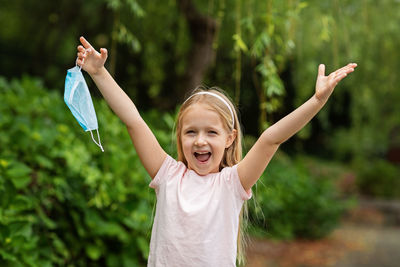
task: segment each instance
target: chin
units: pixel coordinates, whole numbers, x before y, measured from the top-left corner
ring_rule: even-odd
[[[192,169],[195,170],[197,174],[202,175],[202,176],[207,175],[211,173],[215,173],[219,172],[219,168],[217,167],[213,168],[201,169],[196,168],[198,169]]]

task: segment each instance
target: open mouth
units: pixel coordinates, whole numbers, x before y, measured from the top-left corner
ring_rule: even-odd
[[[198,161],[203,162],[201,163],[207,162],[210,157],[211,157],[211,153],[209,152],[195,152],[194,155]]]

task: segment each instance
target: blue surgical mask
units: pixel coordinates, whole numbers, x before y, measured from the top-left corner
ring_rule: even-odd
[[[65,102],[80,125],[85,131],[90,131],[92,139],[101,149],[104,153],[104,150],[101,144],[100,137],[98,130],[98,124],[96,115],[91,96],[87,85],[81,71],[81,67],[76,66],[68,70],[65,82],[64,100]],[[92,131],[97,130],[98,142],[94,140]]]

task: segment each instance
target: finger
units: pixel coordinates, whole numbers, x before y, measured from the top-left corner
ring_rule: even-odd
[[[357,67],[357,64],[355,63],[350,63],[345,66],[335,71],[336,72],[342,72],[340,71],[352,69],[354,70],[355,67]]]
[[[76,61],[76,64],[79,66],[83,66],[83,62],[84,64],[83,59],[79,59],[79,57]]]
[[[318,70],[318,76],[325,76],[325,65],[324,64],[320,64]]]
[[[83,59],[87,57],[86,56],[85,52],[79,52],[78,51],[77,56],[79,59]]]
[[[92,47],[90,43],[82,36],[80,37],[80,41],[85,48],[87,49]]]
[[[354,68],[350,67],[346,68],[340,71],[335,72],[335,76],[339,76],[343,74],[344,73],[348,74],[354,71]]]
[[[352,67],[351,66],[350,64],[352,63],[348,64],[348,65],[342,67],[339,69],[338,69],[332,73],[337,73],[347,69]]]
[[[335,71],[333,72],[335,73],[339,73],[349,68],[347,64],[346,66],[342,67],[343,68],[338,69]]]
[[[341,80],[347,76],[347,73],[343,73],[341,74],[336,76],[333,80],[333,83],[335,87]]]
[[[103,48],[100,49],[101,57],[104,59],[106,59],[108,55],[108,53],[107,49]]]
[[[77,48],[78,52],[80,52],[84,53],[85,52],[85,48],[81,45],[80,44]]]
[[[344,74],[348,74],[352,72],[352,70],[341,70],[343,71],[336,72],[332,75],[334,78],[338,77]]]
[[[353,68],[357,67],[357,64],[355,63],[349,63],[345,66],[343,67],[346,68]]]
[[[344,75],[345,74],[346,75],[349,73],[347,71],[343,70],[343,71],[335,73],[334,72],[333,78],[336,79],[338,77],[340,77]]]
[[[347,74],[352,72],[354,71],[354,67],[350,66],[345,66],[347,67],[344,67],[332,73],[333,76],[335,77],[344,73],[348,73]]]

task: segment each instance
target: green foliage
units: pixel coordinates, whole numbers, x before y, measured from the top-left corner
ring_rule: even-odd
[[[235,48],[238,47],[248,56],[252,62],[251,68],[257,78],[253,79],[253,83],[252,87],[255,87],[259,103],[259,130],[263,130],[269,126],[273,121],[271,115],[276,112],[281,108],[286,89],[280,75],[283,70],[295,47],[294,38],[295,28],[301,12],[308,5],[304,2],[300,1],[284,1],[268,0],[270,1],[259,2],[248,1],[245,7],[247,11],[243,19],[243,39],[234,38],[235,42]],[[241,27],[235,31],[241,33]],[[249,44],[250,50],[245,45],[245,43]]]
[[[357,179],[358,187],[361,193],[368,196],[372,197],[387,198],[395,198],[400,199],[400,170],[399,166],[395,165],[383,160],[378,160],[371,162],[366,162],[358,163],[356,168],[358,171],[358,175]]]
[[[145,264],[148,251],[153,206],[155,198],[151,189],[147,189],[150,180],[138,158],[125,128],[103,101],[94,101],[98,116],[100,131],[105,152],[101,152],[91,140],[90,135],[82,130],[69,111],[60,94],[46,91],[38,80],[24,77],[21,81],[8,82],[4,79],[0,79],[0,162],[0,266],[136,266]],[[152,112],[145,116],[147,120],[153,121],[158,140],[167,148],[171,140],[171,115],[162,115],[162,120]]]
[[[301,31],[297,31],[295,41],[297,45],[294,52],[294,65],[296,70],[293,77],[296,85],[295,98],[296,105],[299,105],[313,93],[318,63],[326,63],[328,73],[349,62],[359,63],[356,71],[338,85],[329,101],[314,121],[308,135],[304,139],[313,139],[311,144],[315,148],[315,140],[322,140],[328,152],[336,158],[348,162],[354,161],[355,170],[359,178],[360,192],[383,197],[394,197],[398,182],[395,178],[396,172],[393,166],[383,161],[391,148],[399,147],[398,131],[400,124],[400,92],[397,88],[400,81],[399,76],[394,74],[400,67],[395,44],[400,42],[399,27],[400,16],[399,9],[400,5],[399,1],[381,0],[377,6],[374,1],[365,0],[361,3],[354,1],[323,1],[309,0],[309,5],[302,13],[302,18],[298,25]],[[330,135],[321,135],[321,129]]]
[[[282,238],[286,239],[297,238],[315,239],[323,237],[330,233],[339,223],[340,216],[345,209],[347,205],[346,201],[340,200],[338,192],[333,183],[332,177],[327,177],[320,172],[316,175],[311,172],[307,162],[300,159],[291,160],[286,154],[278,153],[273,159],[254,190],[255,205],[250,205],[250,218],[251,232],[258,235],[269,236],[273,238]],[[317,169],[322,169],[318,163],[313,163]]]
[[[337,158],[347,160],[354,157],[369,160],[383,157],[391,145],[392,135],[396,135],[400,122],[400,94],[396,87],[400,81],[398,75],[393,75],[393,71],[400,68],[400,64],[396,56],[398,52],[394,47],[400,42],[399,29],[400,14],[398,10],[400,5],[398,1],[386,0],[380,1],[378,6],[374,1],[366,0],[361,3],[354,1],[314,1],[306,1],[310,4],[302,13],[302,18],[298,25],[302,30],[296,32],[295,66],[294,79],[296,86],[296,105],[300,104],[313,93],[318,63],[323,63],[327,64],[327,73],[349,62],[356,62],[359,66],[353,74],[338,85],[331,99],[317,117],[320,127],[331,134],[326,139],[327,143]]]
[[[287,64],[293,58],[296,45],[295,40],[299,22],[302,18],[302,11],[308,7],[308,1],[295,0],[291,1],[270,0],[264,1],[238,1],[234,0],[228,1],[222,0],[208,5],[209,9],[203,8],[205,13],[210,14],[217,19],[221,29],[217,38],[217,68],[211,70],[212,76],[210,83],[215,83],[226,89],[235,97],[235,101],[245,109],[253,109],[256,105],[258,120],[256,129],[251,129],[253,133],[258,133],[266,128],[274,122],[274,115],[282,109],[284,97],[288,91],[281,74],[288,68]],[[225,13],[225,9],[231,11]],[[232,66],[236,67],[232,71]],[[238,91],[238,87],[243,88]],[[234,94],[232,88],[235,88]]]

